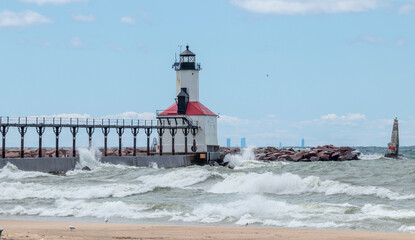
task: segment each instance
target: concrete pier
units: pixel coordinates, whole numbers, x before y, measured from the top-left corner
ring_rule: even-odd
[[[100,162],[107,163],[125,165],[129,166],[142,167],[152,167],[156,164],[160,168],[165,168],[184,167],[197,164],[197,159],[196,155],[156,155],[152,156],[127,156],[123,157],[115,156],[102,157]]]
[[[14,165],[19,169],[25,171],[36,171],[50,173],[60,173],[69,171],[75,169],[76,164],[79,160],[79,157],[74,157],[60,158],[54,157],[52,158],[10,158],[0,159],[0,168],[3,168],[8,162]]]
[[[99,159],[103,163],[108,163],[116,165],[121,165],[139,167],[152,167],[156,166],[160,168],[167,168],[184,167],[199,164],[204,164],[207,162],[199,159],[198,155],[195,154],[191,155],[170,155],[138,156],[104,156]],[[76,165],[79,161],[79,157],[70,157],[62,158],[52,157],[50,158],[10,158],[0,159],[0,168],[3,168],[8,162],[14,165],[19,169],[25,171],[36,171],[48,173],[64,173],[68,171],[74,170]]]

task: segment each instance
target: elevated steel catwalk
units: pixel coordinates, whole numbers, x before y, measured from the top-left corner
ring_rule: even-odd
[[[17,127],[21,136],[21,149],[20,154],[22,159],[24,156],[24,136],[30,126],[35,128],[39,136],[39,157],[42,157],[42,138],[45,128],[52,128],[56,136],[56,156],[59,157],[59,136],[63,128],[69,128],[73,136],[73,157],[76,157],[76,135],[80,128],[85,128],[89,138],[90,147],[92,143],[92,136],[96,128],[101,128],[104,135],[104,155],[107,156],[107,137],[111,129],[115,129],[119,137],[119,156],[121,156],[122,142],[122,136],[125,129],[130,129],[134,137],[133,155],[136,156],[136,138],[140,129],[144,129],[144,131],[147,136],[147,155],[150,155],[150,139],[153,129],[156,129],[159,136],[160,144],[162,147],[161,143],[164,131],[168,129],[173,139],[172,147],[174,156],[174,136],[180,128],[184,133],[186,145],[187,145],[187,136],[190,132],[193,136],[193,144],[195,148],[195,137],[198,132],[199,127],[187,116],[170,116],[166,117],[158,116],[156,120],[120,119],[105,119],[83,118],[68,118],[46,117],[0,117],[0,132],[2,135],[2,158],[6,158],[6,135],[10,127]],[[158,153],[162,156],[162,148],[161,146]],[[187,154],[187,146],[186,147],[185,154]],[[166,120],[167,126],[163,120]]]

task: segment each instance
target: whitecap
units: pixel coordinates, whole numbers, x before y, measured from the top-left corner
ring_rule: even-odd
[[[33,183],[9,182],[11,183],[2,182],[0,185],[0,200],[11,200],[32,198],[45,199],[57,199],[61,198],[78,199],[109,198],[107,197],[124,197],[147,192],[153,190],[153,188],[137,184],[131,184],[117,183],[86,186],[74,186],[55,184],[57,185],[45,185]]]
[[[361,154],[359,157],[359,159],[364,160],[375,160],[383,158],[384,156],[380,154]]]
[[[14,165],[8,162],[4,167],[0,169],[0,179],[3,178],[15,180],[23,179],[28,178],[45,177],[49,177],[53,175],[49,175],[51,174],[41,172],[33,171],[23,171],[19,169]]]
[[[415,233],[415,226],[411,226],[403,225],[397,230],[403,232]]]
[[[207,191],[215,193],[269,193],[283,195],[287,195],[291,194],[296,195],[304,193],[323,193],[326,195],[345,194],[350,196],[363,195],[374,195],[380,198],[388,198],[394,200],[415,199],[415,195],[401,195],[386,188],[371,186],[358,186],[331,180],[322,180],[318,177],[314,176],[310,176],[303,178],[298,175],[287,173],[276,175],[270,172],[260,174],[256,173],[235,173],[228,176],[221,182],[215,184]]]
[[[361,211],[365,217],[372,218],[383,218],[402,219],[415,218],[415,211],[413,211],[405,209],[395,209],[389,206],[380,204],[376,205],[369,204],[365,204],[362,208]]]
[[[254,152],[255,148],[254,146],[249,146],[251,147],[242,148],[240,153],[234,154],[227,154],[224,159],[224,163],[228,163],[229,166],[237,170],[242,169],[258,168],[266,166],[269,167],[276,167],[286,165],[290,163],[286,162],[278,161],[267,162],[261,161],[256,159],[255,154]]]
[[[158,174],[151,175],[141,176],[137,178],[138,181],[144,184],[144,186],[151,187],[165,187],[180,188],[184,188],[204,181],[213,176],[222,176],[221,174],[201,168],[187,167],[189,168],[185,168],[170,170],[166,173]]]
[[[103,164],[99,161],[102,155],[101,151],[97,148],[93,146],[89,147],[91,148],[78,148],[79,157],[79,161],[76,166],[75,169],[81,170],[84,167],[88,167],[91,169],[97,168]]]

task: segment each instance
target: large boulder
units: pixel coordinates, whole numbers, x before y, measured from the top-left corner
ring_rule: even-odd
[[[330,155],[328,153],[324,152],[320,152],[317,156],[320,160],[321,161],[329,161],[330,159]]]
[[[349,152],[347,152],[344,156],[345,159],[348,160],[358,160],[358,156],[357,153]]]
[[[296,161],[298,161],[304,157],[304,153],[302,152],[298,152],[290,156],[292,161],[298,162]]]
[[[310,161],[314,162],[315,161],[319,161],[320,160],[319,157],[315,156],[311,156],[313,157],[310,157]]]
[[[20,158],[20,153],[18,152],[7,152],[6,157],[7,158]]]
[[[340,152],[335,152],[331,154],[330,159],[331,160],[335,161],[338,160],[339,156],[340,158]]]

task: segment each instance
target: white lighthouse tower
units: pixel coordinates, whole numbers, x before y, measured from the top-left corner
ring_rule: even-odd
[[[219,149],[217,138],[217,115],[199,102],[199,78],[200,64],[196,64],[196,55],[189,50],[189,46],[186,46],[186,50],[181,53],[179,62],[174,63],[173,67],[176,71],[176,102],[168,108],[158,115],[159,120],[163,119],[163,124],[166,124],[166,118],[173,117],[184,116],[188,118],[199,127],[198,132],[195,139],[197,148],[196,152],[217,152]],[[178,131],[175,137],[175,152],[185,152],[185,138],[183,132]],[[163,135],[163,139],[162,146],[163,152],[172,152],[172,138],[169,132],[167,130]],[[187,144],[190,153],[191,151],[193,137],[190,133],[188,136],[189,140]]]

